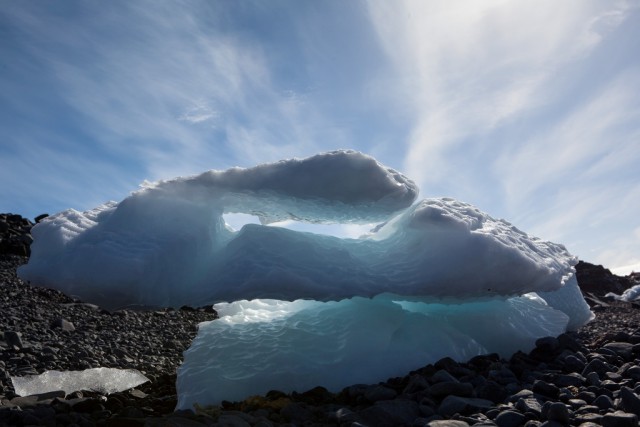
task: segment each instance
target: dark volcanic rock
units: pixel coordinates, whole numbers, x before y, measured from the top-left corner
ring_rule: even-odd
[[[626,412],[636,414],[634,415],[640,416],[640,399],[632,390],[627,387],[621,387],[619,395],[621,399],[622,407]]]
[[[4,336],[4,340],[10,348],[11,347],[21,349],[24,347],[21,337],[21,333],[15,331],[9,330],[5,330],[3,336]]]
[[[591,293],[597,296],[605,296],[609,291],[620,295],[623,291],[636,284],[630,277],[623,277],[615,275],[601,265],[595,265],[580,260],[575,267],[577,279],[582,292]]]
[[[451,416],[457,413],[464,414],[469,414],[478,411],[487,410],[493,406],[493,402],[484,399],[476,398],[469,398],[450,395],[446,397],[442,402],[438,409],[438,414],[445,416]]]
[[[33,240],[30,233],[34,223],[27,219],[19,215],[8,213],[0,213],[0,254],[10,254],[22,256],[30,256],[30,246]]]
[[[60,318],[55,319],[51,324],[51,328],[59,328],[65,331],[74,331],[75,329],[74,324],[65,319],[60,317]]]
[[[525,415],[517,411],[513,410],[507,410],[500,412],[494,421],[500,427],[517,427],[525,423],[526,417]]]
[[[607,427],[637,427],[638,423],[638,417],[634,414],[627,413],[620,411],[615,411],[617,412],[609,413],[604,415],[601,420],[602,426]]]

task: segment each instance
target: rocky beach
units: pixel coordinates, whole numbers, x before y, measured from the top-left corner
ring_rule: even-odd
[[[224,402],[221,406],[174,412],[176,404],[176,370],[196,333],[198,323],[217,318],[211,307],[185,307],[174,309],[134,307],[108,311],[60,292],[28,285],[16,277],[16,268],[28,261],[32,222],[18,215],[0,214],[0,426],[54,425],[91,426],[181,426],[218,425],[222,426],[333,425],[356,426],[445,426],[496,425],[502,427],[526,425],[637,426],[640,413],[640,304],[604,298],[607,292],[619,293],[640,281],[638,274],[619,278],[602,267],[582,262],[576,267],[579,285],[597,317],[578,331],[538,340],[536,348],[528,354],[516,353],[508,361],[495,355],[477,356],[465,363],[446,358],[400,377],[382,383],[352,385],[334,394],[320,387],[288,394],[275,390],[264,396],[255,396],[240,402]],[[97,367],[129,368],[141,371],[150,381],[133,389],[107,395],[85,390],[69,394],[57,392],[21,397],[15,394],[10,377],[39,374],[48,370],[71,371]]]

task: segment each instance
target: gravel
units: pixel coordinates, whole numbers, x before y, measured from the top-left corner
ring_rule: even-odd
[[[110,312],[74,299],[57,291],[28,286],[15,276],[16,268],[28,260],[26,256],[0,254],[0,426],[43,425],[100,426],[198,426],[202,425],[253,426],[299,425],[304,426],[340,425],[349,426],[460,426],[474,425],[521,426],[552,426],[573,425],[637,426],[640,413],[640,308],[637,304],[604,300],[596,295],[589,299],[597,315],[596,319],[576,332],[539,340],[537,347],[529,353],[517,353],[507,361],[495,355],[477,356],[464,364],[446,358],[398,378],[392,378],[380,384],[354,385],[334,394],[321,387],[289,394],[274,391],[239,402],[224,402],[222,406],[174,412],[176,402],[175,375],[184,351],[195,336],[198,323],[217,318],[211,307],[172,309],[126,309]],[[66,395],[60,392],[24,397],[15,396],[9,377],[41,373],[46,370],[78,370],[101,366],[138,369],[152,381],[134,389],[105,396],[88,390]]]
[[[47,402],[47,407],[57,409],[54,418],[58,425],[78,424],[77,415],[87,419],[79,425],[94,425],[123,414],[127,415],[158,416],[172,412],[176,404],[175,379],[176,369],[182,361],[182,352],[188,348],[196,333],[198,323],[217,318],[211,307],[172,309],[105,311],[94,305],[81,302],[54,290],[28,286],[16,277],[16,268],[29,258],[12,255],[0,255],[0,425],[29,425],[21,417],[34,416],[31,401],[16,397],[9,377],[42,373],[46,370],[80,370],[97,367],[132,368],[140,371],[151,380],[134,391],[101,396],[88,392],[79,393],[70,399],[58,398],[56,402]],[[82,405],[77,408],[74,399],[81,399]],[[51,414],[39,409],[38,414]],[[65,417],[60,417],[59,411],[63,411]],[[92,406],[87,401],[98,403]]]

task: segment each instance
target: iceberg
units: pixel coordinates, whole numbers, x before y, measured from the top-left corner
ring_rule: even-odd
[[[34,227],[31,259],[17,271],[20,277],[35,284],[55,288],[110,309],[126,305],[171,306],[215,304],[221,319],[202,324],[178,374],[179,409],[196,404],[214,404],[274,389],[293,391],[321,385],[336,390],[351,383],[380,381],[434,361],[446,355],[462,360],[481,353],[496,352],[505,355],[532,348],[537,338],[578,328],[593,317],[577,285],[574,266],[578,260],[561,245],[532,237],[504,220],[496,219],[469,204],[449,198],[430,198],[415,202],[419,190],[413,181],[369,156],[347,149],[243,169],[235,168],[149,184],[118,203],[110,202],[86,212],[68,210],[47,218]],[[284,220],[326,223],[378,224],[367,234],[355,240],[292,230],[267,225]],[[236,231],[225,224],[224,213],[243,213],[257,216],[262,224],[248,224]]]
[[[108,394],[124,391],[149,381],[142,373],[133,369],[101,368],[88,369],[81,371],[59,371],[55,370],[47,371],[39,375],[30,375],[22,377],[11,377],[12,384],[17,395],[24,396],[62,390],[67,394],[77,391],[85,390]]]

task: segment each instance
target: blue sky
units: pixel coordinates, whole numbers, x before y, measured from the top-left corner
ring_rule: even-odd
[[[114,1],[106,2],[0,1],[0,180],[0,212],[13,212],[32,217],[43,212],[54,213],[71,207],[83,211],[109,200],[121,200],[142,182],[295,157],[341,148],[353,148],[369,154],[417,181],[423,197],[449,196],[461,199],[534,235],[563,244],[578,257],[624,272],[640,268],[640,7],[633,1],[381,1]]]

